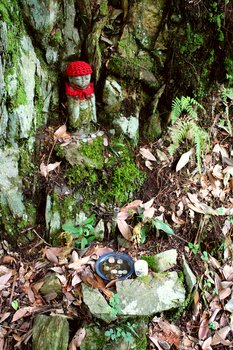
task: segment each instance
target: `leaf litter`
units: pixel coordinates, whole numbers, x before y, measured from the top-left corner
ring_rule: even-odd
[[[175,168],[176,172],[172,171],[172,159],[164,151],[163,144],[160,139],[157,145],[150,144],[140,148],[139,152],[150,177],[157,188],[157,192],[145,191],[148,195],[130,202],[122,207],[116,217],[116,224],[123,237],[131,243],[130,254],[137,256],[139,252],[150,253],[151,240],[141,248],[134,242],[134,235],[141,233],[142,223],[137,228],[133,220],[139,215],[144,215],[144,220],[161,217],[171,224],[176,234],[182,229],[188,241],[201,242],[204,228],[203,222],[212,225],[208,238],[216,232],[222,242],[222,249],[214,256],[209,252],[206,260],[200,260],[203,247],[208,250],[210,244],[206,239],[201,249],[195,256],[186,245],[181,247],[181,241],[177,242],[176,236],[169,236],[167,246],[171,245],[184,250],[189,263],[198,279],[189,307],[183,313],[178,320],[166,319],[166,313],[152,319],[148,327],[148,349],[177,349],[190,350],[194,349],[213,350],[233,347],[232,337],[233,323],[233,279],[232,252],[233,176],[232,152],[228,143],[216,143],[212,148],[212,152],[204,156],[205,172],[199,175],[191,160],[192,150],[184,150]],[[0,323],[1,327],[0,340],[0,349],[11,349],[13,344],[22,349],[31,339],[32,320],[39,313],[69,315],[70,319],[77,319],[78,309],[82,304],[81,284],[85,283],[91,287],[100,290],[108,301],[111,297],[115,281],[106,284],[94,271],[93,267],[98,257],[113,250],[106,246],[96,246],[89,255],[80,256],[72,246],[50,247],[43,244],[43,248],[38,252],[37,244],[30,250],[36,252],[36,259],[32,262],[8,249],[4,241],[1,245],[3,253],[0,264]],[[47,272],[53,272],[60,283],[62,292],[60,296],[43,295],[41,291]],[[54,140],[64,146],[73,140],[62,125],[54,134]],[[69,350],[77,350],[85,336],[85,328],[78,328],[70,342]],[[60,165],[56,163],[46,164],[42,163],[42,174],[46,177]],[[166,240],[160,236],[157,240],[160,250]],[[158,169],[155,175],[155,165]],[[13,304],[19,309],[14,309]]]

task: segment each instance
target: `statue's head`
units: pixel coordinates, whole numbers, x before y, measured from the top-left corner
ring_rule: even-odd
[[[85,88],[89,85],[91,78],[91,73],[93,72],[91,66],[87,63],[83,61],[74,61],[69,64],[66,70],[66,74],[68,77],[69,82],[73,84],[82,89],[87,89]]]

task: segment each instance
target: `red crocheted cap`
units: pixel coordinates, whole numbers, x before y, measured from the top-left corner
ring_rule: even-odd
[[[78,76],[82,76],[90,74],[93,72],[91,66],[87,63],[83,61],[74,61],[76,62],[71,62],[68,66],[66,70],[66,75],[70,77]]]

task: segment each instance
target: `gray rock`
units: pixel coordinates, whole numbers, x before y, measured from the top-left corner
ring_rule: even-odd
[[[83,300],[84,302],[88,307],[92,315],[103,320],[107,323],[109,323],[115,320],[116,320],[117,317],[112,314],[113,310],[112,308],[107,302],[104,297],[98,290],[99,289],[93,289],[89,287],[85,284],[83,282],[82,286]]]
[[[116,286],[117,292],[121,303],[120,304],[121,309],[120,316],[148,316],[167,310],[178,307],[185,301],[185,290],[178,277],[177,272],[169,272],[167,273],[158,273],[151,276],[146,276],[140,277],[134,280],[117,281]]]
[[[177,252],[175,249],[171,249],[160,253],[153,256],[142,256],[141,259],[147,261],[150,268],[155,272],[163,272],[168,270],[173,267],[177,264]]]
[[[50,293],[55,293],[58,295],[60,295],[62,291],[62,289],[60,281],[56,276],[54,273],[50,273],[52,274],[48,274],[44,279],[44,283],[40,289],[39,290],[43,295],[52,294]]]
[[[97,224],[94,229],[96,239],[100,241],[102,241],[104,239],[105,227],[103,219],[101,219]]]
[[[69,326],[68,322],[66,318],[61,316],[52,316],[38,315],[35,319],[33,327],[32,340],[33,346],[33,350],[67,350],[68,346],[69,334]]]
[[[191,292],[193,288],[196,284],[197,282],[196,277],[189,266],[184,256],[182,256],[183,262],[183,269],[185,277],[186,283],[188,287],[189,292]]]
[[[119,115],[119,117],[115,118],[113,122],[114,127],[118,130],[118,132],[123,133],[127,136],[132,140],[133,140],[135,144],[138,142],[139,132],[139,113],[138,113],[134,115],[133,115],[128,118],[122,115]]]
[[[165,251],[155,255],[155,260],[156,258],[158,272],[162,272],[166,271],[175,266],[176,266],[177,262],[177,253],[176,249],[171,249],[166,251]]]
[[[9,148],[5,150],[4,149],[0,150],[1,167],[0,168],[0,189],[1,197],[0,202],[8,205],[13,215],[20,217],[22,217],[25,212],[25,208],[23,202],[22,193],[21,189],[22,185],[21,180],[18,173],[18,164],[19,152],[18,150]]]
[[[106,81],[104,86],[103,95],[103,101],[105,105],[105,111],[113,113],[118,112],[120,111],[123,99],[122,90],[121,86],[116,81],[109,77]]]

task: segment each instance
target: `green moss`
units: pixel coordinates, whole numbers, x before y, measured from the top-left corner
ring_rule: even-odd
[[[99,12],[100,10],[100,15],[103,16],[107,16],[108,14],[108,0],[102,0],[100,5],[100,9]]]
[[[156,258],[155,256],[142,256],[141,259],[146,261],[148,264],[149,268],[150,268],[155,272],[159,272],[157,259]]]
[[[82,143],[81,147],[80,148],[80,153],[85,156],[92,161],[95,165],[97,169],[99,169],[103,168],[104,163],[103,150],[104,150],[103,139],[100,137],[95,138],[92,143]]]
[[[150,284],[149,283],[151,280],[150,276],[148,275],[144,276],[141,276],[137,277],[137,280],[146,284]]]

